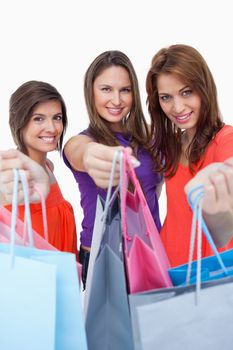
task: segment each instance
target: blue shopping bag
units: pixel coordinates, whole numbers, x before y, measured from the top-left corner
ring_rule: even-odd
[[[41,350],[39,349],[53,350],[55,346],[56,299],[56,265],[45,262],[30,260],[22,256],[17,256],[16,247],[14,244],[17,200],[16,196],[18,183],[18,173],[15,174],[14,203],[14,210],[12,216],[11,244],[0,244],[0,276],[1,280],[0,297],[0,349],[3,350]],[[29,202],[26,207],[29,208]]]
[[[56,285],[56,267],[51,264],[27,259],[22,257],[14,256],[14,266],[11,265],[11,257],[9,253],[3,254],[1,244],[0,263],[0,274],[1,278],[0,299],[0,349],[3,350],[41,350],[42,348],[48,350],[53,350],[55,345],[55,339]]]
[[[193,211],[193,219],[191,237],[194,241],[196,226],[196,222],[198,222],[198,229],[203,231],[213,251],[213,255],[194,261],[190,259],[189,263],[177,266],[168,270],[170,276],[174,286],[184,285],[189,284],[196,284],[197,280],[198,268],[200,269],[199,274],[200,278],[200,282],[209,281],[218,279],[233,275],[233,249],[219,253],[215,245],[208,229],[203,218],[201,213],[202,209],[200,203],[203,196],[203,186],[199,186],[194,188],[189,192],[188,197],[188,201]],[[190,248],[190,258],[192,258],[192,253],[194,246],[191,241]]]
[[[71,253],[66,253],[58,251],[49,251],[36,249],[32,247],[14,246],[14,255],[15,259],[22,259],[28,262],[28,264],[45,264],[55,270],[56,274],[54,279],[55,283],[55,289],[56,293],[54,299],[55,304],[53,309],[56,311],[55,320],[53,327],[54,349],[59,350],[80,350],[86,350],[87,346],[80,300],[80,292],[77,272],[75,255]],[[0,252],[1,256],[7,256],[11,250],[11,246],[8,244],[0,244]],[[48,284],[50,284],[50,278],[46,277],[43,285],[43,289],[46,290]],[[41,336],[37,339],[38,349],[43,349],[40,341]],[[32,277],[32,281],[38,277],[37,276],[36,271],[32,270],[32,274],[34,274],[34,279]],[[30,239],[32,239],[31,226],[28,231]],[[52,298],[47,298],[48,303],[52,303]],[[32,345],[27,349],[35,349]],[[44,349],[51,349],[45,346]],[[12,217],[14,213],[14,210],[12,210]],[[40,305],[40,302],[38,302],[38,309]],[[29,219],[28,225],[30,225],[30,221]]]
[[[55,350],[83,350],[87,349],[83,317],[80,299],[80,292],[76,264],[75,255],[71,253],[67,253],[58,251],[47,251],[21,246],[15,246],[14,251],[15,256],[26,261],[31,264],[35,263],[40,264],[46,263],[50,267],[55,267],[56,275],[56,299],[55,297],[56,302],[55,306],[56,312],[55,337]],[[9,244],[1,244],[0,247],[1,257],[4,252],[6,256],[9,252]],[[48,284],[50,283],[50,279],[46,278],[42,288],[46,289]],[[34,280],[37,276],[36,272],[34,272],[32,267],[32,274],[34,273]],[[52,302],[52,298],[48,300]],[[35,349],[31,347],[30,350]]]
[[[216,256],[215,255],[204,258],[202,258],[201,267],[201,282],[214,280],[233,275],[233,249],[219,253],[219,255],[226,269],[225,272],[222,269]],[[169,269],[169,274],[174,286],[186,284],[186,279],[188,268],[188,264],[185,264]],[[197,261],[193,261],[191,265],[191,276],[189,282],[191,284],[196,284],[197,265]]]

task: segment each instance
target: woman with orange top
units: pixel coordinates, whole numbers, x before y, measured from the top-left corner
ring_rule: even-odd
[[[204,217],[217,244],[223,246],[224,250],[233,247],[233,239],[226,245],[227,241],[233,236],[233,208],[232,204],[233,191],[231,162],[226,160],[233,156],[233,126],[223,124],[218,105],[216,87],[211,73],[204,59],[196,49],[187,45],[173,45],[162,49],[154,56],[147,76],[146,85],[148,97],[148,107],[151,118],[151,129],[152,149],[156,166],[156,170],[165,174],[167,198],[167,214],[161,232],[161,237],[165,247],[172,266],[187,263],[189,253],[190,233],[192,218],[192,212],[188,204],[184,190],[185,186],[191,187],[195,182],[200,183],[208,177],[210,186],[205,188],[205,195],[203,203]],[[203,238],[202,253],[203,257],[213,254],[207,241]],[[225,165],[217,170],[212,168],[202,169],[214,162],[225,162]],[[226,206],[221,202],[222,207],[217,206],[218,196],[226,199],[230,206]],[[226,179],[227,187],[217,185],[222,179]],[[192,180],[198,172],[198,179]],[[220,193],[215,192],[216,187]]]
[[[61,151],[64,133],[67,126],[67,120],[66,107],[62,97],[58,91],[51,85],[47,83],[39,81],[28,81],[19,87],[12,95],[10,99],[10,115],[9,122],[13,138],[19,150],[27,155],[36,162],[41,165],[48,175],[50,184],[50,191],[46,200],[46,205],[48,228],[48,240],[54,247],[62,251],[77,253],[77,241],[75,221],[73,209],[70,203],[65,200],[62,194],[53,172],[53,164],[47,157],[47,153],[56,150]],[[44,230],[42,216],[42,209],[40,203],[33,203],[30,205],[33,229],[42,236]],[[23,221],[24,217],[24,205],[19,205],[19,216]],[[7,206],[9,210],[12,206]]]

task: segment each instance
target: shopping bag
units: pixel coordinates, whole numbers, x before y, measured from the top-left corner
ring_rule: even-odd
[[[56,268],[56,305],[55,303],[56,316],[54,330],[55,350],[71,349],[78,349],[83,350],[87,349],[86,344],[86,338],[80,300],[80,294],[77,274],[76,259],[74,254],[62,252],[55,250],[52,251],[32,248],[34,247],[15,246],[14,247],[14,253],[16,257],[27,259],[30,263],[38,262],[47,264]],[[9,244],[0,244],[0,252],[5,253],[9,253],[10,248]],[[28,231],[29,235],[29,244],[32,246],[33,238],[30,222]],[[43,287],[47,289],[48,279]],[[28,214],[27,206],[25,204],[25,210]],[[12,209],[12,217],[14,213]]]
[[[131,317],[132,321],[135,346],[135,350],[152,350],[156,349],[163,350],[218,350],[222,348],[228,350],[232,349],[233,339],[233,315],[232,311],[233,305],[233,276],[226,278],[203,283],[198,305],[194,303],[196,290],[195,285],[162,289],[130,295]]]
[[[86,318],[86,328],[88,344],[88,349],[93,350],[106,349],[119,350],[117,349],[128,350],[133,349],[131,327],[127,294],[123,258],[121,225],[117,199],[116,199],[113,206],[109,211],[105,230],[100,250],[94,264],[93,274],[88,308]]]
[[[121,206],[122,228],[124,239],[124,244],[125,260],[127,271],[127,275],[130,293],[134,293],[152,289],[173,286],[168,273],[169,263],[167,256],[154,221],[130,160],[126,149],[123,155],[121,183]],[[128,179],[134,187],[133,193],[128,190]]]
[[[55,268],[56,272],[56,303],[55,308],[56,312],[55,337],[55,350],[61,350],[65,349],[74,350],[83,350],[87,349],[86,344],[86,339],[83,316],[80,299],[80,292],[76,266],[75,254],[57,251],[47,251],[21,246],[15,246],[14,251],[16,257],[23,258],[31,263],[45,263]],[[9,253],[9,244],[0,244],[0,253]],[[46,279],[42,287],[46,289],[51,280]],[[34,278],[39,278],[34,271]],[[52,298],[50,298],[48,302],[52,302]],[[35,349],[31,347],[30,350]]]
[[[103,234],[103,225],[104,223],[102,219],[103,219],[104,207],[104,203],[101,197],[97,196],[96,210],[95,217],[92,240],[92,244],[89,261],[88,268],[85,293],[84,298],[84,315],[86,315],[88,307],[90,297],[90,293],[92,280],[93,275],[94,263],[98,254],[100,247]]]
[[[202,258],[201,267],[201,280],[202,282],[206,281],[213,280],[227,276],[233,275],[233,249],[230,250],[219,253],[222,261],[226,269],[223,271],[215,254],[206,258]],[[188,264],[185,264],[169,269],[169,274],[174,286],[182,285],[182,284],[186,285],[186,279],[188,268]],[[193,261],[191,265],[191,271],[190,284],[196,283],[197,261]]]
[[[89,350],[120,350],[133,350],[132,334],[126,285],[123,258],[121,224],[120,215],[118,202],[118,198],[113,195],[112,200],[108,201],[111,185],[111,178],[110,184],[106,198],[106,204],[102,199],[99,203],[105,206],[101,209],[104,215],[102,229],[104,231],[98,234],[102,237],[99,250],[94,262],[89,301],[86,316],[86,327],[88,347]]]
[[[17,256],[14,241],[14,226],[16,216],[12,219],[11,244],[0,244],[0,274],[1,278],[0,299],[0,349],[4,350],[15,349],[13,350],[50,349],[54,349],[55,343],[56,282],[56,267],[52,264],[40,261],[35,261],[27,259],[23,257]],[[15,179],[16,185],[18,182],[18,172]],[[13,196],[16,196],[17,185]]]
[[[113,201],[116,196],[118,192],[118,187],[113,192],[112,184],[115,167],[117,160],[119,156],[119,152],[115,152],[110,177],[109,184],[106,196],[106,203],[99,195],[97,196],[96,207],[95,218],[93,230],[91,249],[90,253],[87,276],[85,293],[84,300],[84,316],[87,312],[90,295],[91,286],[93,274],[94,263],[100,249],[101,242],[105,228],[105,220],[107,216],[109,206],[111,205],[111,201]],[[105,211],[103,210],[105,206]]]
[[[201,243],[203,220],[201,213],[201,202],[202,194],[199,193],[193,206],[194,212],[191,234],[189,261],[187,269],[186,286],[177,287],[143,293],[130,296],[131,313],[133,322],[135,345],[136,350],[140,349],[144,349],[148,350],[156,347],[163,350],[168,349],[205,349],[207,350],[220,349],[224,343],[224,349],[232,349],[233,333],[232,335],[233,319],[232,309],[233,305],[233,276],[220,279],[209,278],[209,282],[201,282],[201,276],[203,261],[201,258]],[[196,277],[195,284],[190,285],[191,267],[194,246],[196,227],[196,221],[198,221],[197,234],[197,257],[195,273]],[[218,270],[222,266],[225,271],[227,271],[225,266],[215,247],[216,258],[219,262]]]
[[[35,248],[47,250],[51,250],[58,251],[53,245],[48,242],[47,235],[48,237],[47,230],[47,225],[45,205],[45,201],[42,195],[40,195],[41,199],[42,207],[42,215],[44,226],[44,233],[45,231],[44,238],[34,230],[32,230],[33,241],[33,245]],[[5,243],[10,242],[11,222],[11,211],[10,211],[4,207],[0,207],[0,242]],[[29,239],[26,230],[25,223],[18,218],[16,219],[15,240],[15,244],[18,245],[29,246]],[[81,276],[81,268],[82,268],[80,263],[76,262],[77,271],[80,282]]]
[[[199,262],[200,276],[200,280],[205,281],[214,280],[228,276],[233,275],[233,249],[219,253],[214,243],[210,233],[208,229],[202,216],[201,200],[204,194],[203,186],[199,186],[193,188],[187,195],[188,201],[193,211],[193,220],[191,233],[190,252],[189,256],[190,256],[188,263],[169,269],[169,274],[175,286],[195,283],[197,282],[196,275],[197,277],[198,264]],[[204,234],[213,251],[213,255],[202,259],[199,255],[199,260],[193,261],[192,260],[193,251],[194,247],[194,240],[196,228],[196,223],[198,223],[198,227],[200,232],[199,240],[203,231]],[[201,249],[198,250],[201,252]]]

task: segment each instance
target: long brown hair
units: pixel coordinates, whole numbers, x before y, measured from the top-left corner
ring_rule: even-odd
[[[128,57],[120,51],[113,50],[115,51],[106,51],[96,57],[87,70],[84,79],[84,92],[87,109],[89,117],[89,132],[95,139],[98,142],[111,146],[120,145],[106,122],[98,113],[95,106],[93,92],[93,85],[95,80],[104,70],[114,66],[119,66],[124,68],[128,73],[132,88],[133,101],[131,110],[129,115],[124,123],[124,134],[130,134],[132,138],[132,147],[144,146],[148,146],[149,134],[148,127],[143,112],[141,104],[138,82],[136,74],[132,64]]]
[[[173,45],[167,48],[163,48],[153,57],[146,81],[146,87],[148,96],[147,100],[148,108],[151,119],[151,134],[152,144],[151,148],[157,165],[157,170],[165,172],[169,178],[174,175],[178,166],[182,152],[182,145],[181,140],[182,130],[176,127],[166,116],[160,106],[157,85],[157,79],[160,74],[174,74],[180,80],[186,84],[200,96],[201,100],[200,118],[198,120],[195,135],[187,150],[187,155],[190,171],[193,172],[193,165],[196,165],[206,150],[209,143],[217,133],[223,126],[217,100],[217,92],[215,82],[206,62],[199,52],[194,48],[187,45]]]
[[[45,82],[33,80],[26,82],[19,87],[11,96],[9,104],[9,123],[12,135],[15,143],[20,151],[27,154],[27,149],[26,149],[22,135],[22,130],[28,123],[31,117],[32,112],[35,107],[38,103],[47,101],[52,99],[57,100],[61,103],[62,113],[63,131],[60,138],[57,146],[57,150],[61,152],[64,134],[66,130],[68,121],[67,122],[67,117],[66,106],[64,101],[62,97],[55,87]]]

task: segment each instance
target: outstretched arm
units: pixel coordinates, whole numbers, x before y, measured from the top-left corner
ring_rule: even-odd
[[[222,163],[215,163],[211,164],[202,170],[186,185],[185,190],[187,194],[194,186],[204,184],[203,212],[203,216],[210,231],[217,247],[225,246],[233,236],[233,158],[231,158]]]
[[[6,151],[0,151],[0,201],[1,205],[11,203],[12,199],[13,187],[13,173],[12,169],[16,168],[24,170],[28,181],[29,189],[29,196],[31,202],[36,202],[41,200],[38,194],[35,190],[36,186],[40,191],[46,197],[49,192],[50,185],[49,184],[49,178],[47,174],[43,168],[37,163],[24,154],[17,150],[8,150]],[[23,197],[22,188],[19,184],[18,203],[23,202]]]
[[[107,146],[93,141],[89,136],[83,135],[79,135],[71,138],[66,144],[64,150],[65,155],[74,170],[86,172],[90,175],[98,187],[107,188],[108,186],[109,179],[112,166],[112,163],[115,151],[123,149],[123,146]],[[113,186],[117,185],[119,181],[119,165],[117,163],[113,182]],[[137,162],[133,156],[132,158],[133,162]]]

